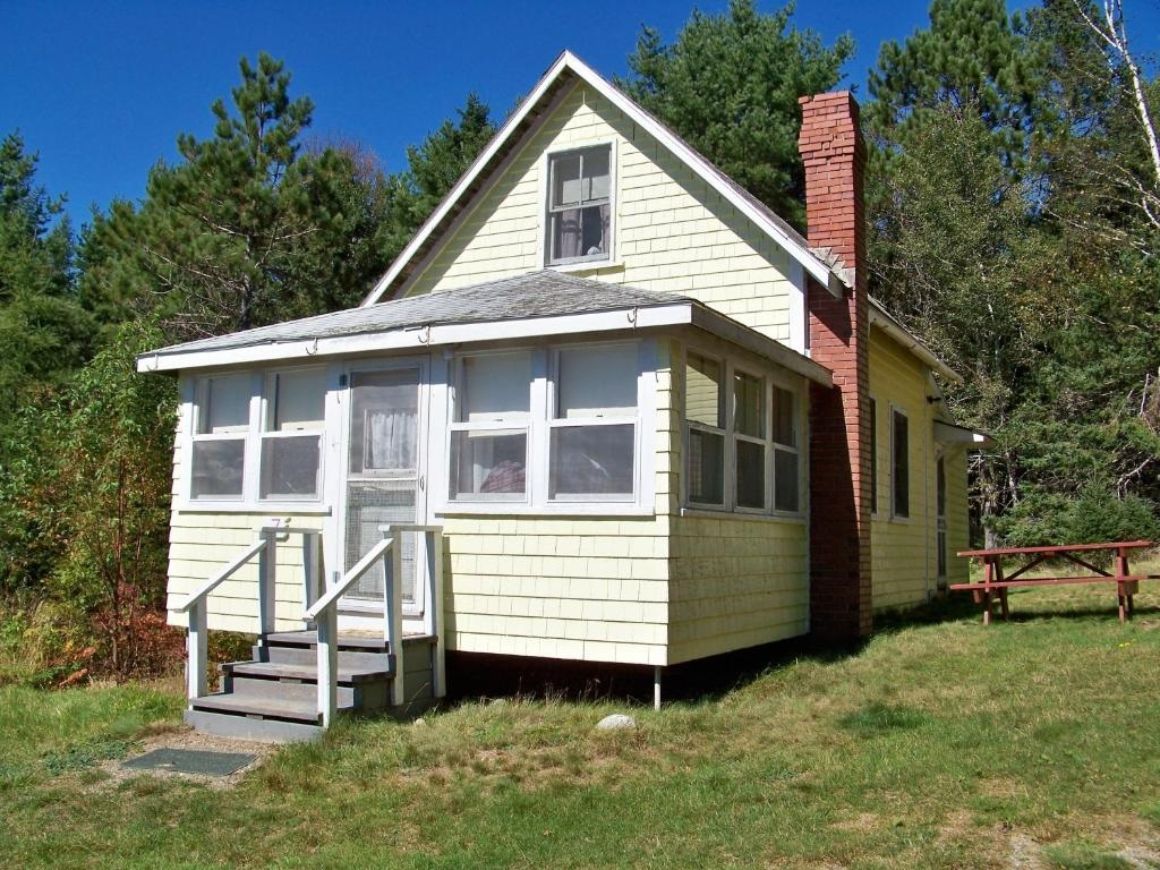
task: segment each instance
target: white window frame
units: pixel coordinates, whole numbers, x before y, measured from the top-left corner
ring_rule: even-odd
[[[326,432],[331,428],[329,395],[324,396],[324,426],[320,433],[320,480],[317,496],[306,499],[280,496],[270,499],[260,499],[261,444],[266,425],[266,394],[268,378],[274,372],[291,371],[294,366],[275,369],[210,370],[193,373],[183,379],[181,419],[179,442],[182,470],[179,494],[175,500],[175,509],[183,513],[215,513],[288,512],[324,515],[332,513],[327,504],[325,465],[328,451]],[[244,437],[243,460],[243,486],[241,496],[221,496],[194,498],[192,494],[193,446],[196,441],[225,440]],[[248,377],[250,386],[248,425],[242,437],[238,433],[198,434],[199,418],[204,400],[204,384],[209,378],[234,376]],[[335,387],[327,369],[326,387],[328,395]]]
[[[805,441],[806,433],[806,412],[803,386],[778,371],[760,371],[759,367],[736,361],[733,357],[706,351],[696,346],[686,346],[681,359],[682,379],[687,375],[688,356],[693,355],[718,362],[722,372],[722,389],[719,402],[724,401],[724,428],[713,427],[687,418],[684,402],[678,412],[682,423],[681,501],[683,513],[737,514],[760,518],[804,521],[808,513],[806,483],[807,477]],[[690,433],[693,429],[722,436],[724,440],[724,479],[722,504],[693,501],[689,495],[689,461]],[[764,507],[760,509],[737,504],[736,444],[738,440],[762,444],[764,448]],[[764,437],[760,439],[736,432],[736,405],[733,376],[739,372],[762,379],[764,393]],[[792,512],[775,508],[775,450],[795,453],[798,457],[797,478],[798,508]],[[774,441],[772,422],[774,387],[790,392],[794,396],[796,445],[785,445]],[[687,383],[682,388],[682,398],[687,402]]]
[[[703,352],[695,348],[687,348],[683,356],[681,369],[683,381],[682,395],[684,399],[680,412],[684,430],[682,472],[681,476],[686,494],[683,502],[697,509],[720,511],[729,509],[733,475],[733,451],[730,433],[731,382],[727,360],[717,355]],[[689,475],[688,462],[690,455],[691,429],[718,436],[722,439],[722,480],[722,503],[696,502],[687,495]],[[716,427],[697,421],[689,420],[687,416],[687,383],[688,359],[690,355],[717,362],[720,368],[721,380],[718,389],[718,419],[725,425]]]
[[[653,480],[656,418],[655,381],[655,342],[651,339],[624,339],[595,342],[566,342],[488,350],[471,350],[450,354],[447,360],[448,386],[446,402],[447,436],[444,440],[440,476],[445,478],[438,486],[433,512],[436,516],[477,515],[552,515],[655,516],[655,488]],[[481,500],[450,497],[451,451],[451,433],[474,425],[457,423],[457,394],[462,359],[487,353],[509,353],[518,351],[531,351],[532,365],[527,464],[525,468],[525,497],[519,500]],[[550,450],[551,432],[557,425],[622,425],[634,423],[634,472],[632,497],[599,495],[589,499],[572,497],[549,499]],[[558,352],[562,350],[631,344],[637,346],[637,408],[635,417],[554,419]],[[500,430],[516,428],[505,424],[495,426]]]
[[[890,424],[890,520],[897,522],[905,523],[911,520],[911,509],[910,484],[912,468],[911,455],[911,430],[909,413],[904,409],[892,403],[890,407],[891,411]],[[907,450],[906,454],[907,488],[907,514],[901,514],[897,513],[897,471],[896,430],[895,419],[896,415],[906,420],[907,430]]]
[[[540,165],[539,201],[541,212],[541,224],[538,242],[538,261],[547,269],[565,272],[606,268],[617,265],[617,247],[618,203],[620,198],[618,164],[618,143],[616,138],[606,138],[545,152]],[[553,158],[602,147],[609,148],[609,227],[606,253],[576,258],[569,258],[553,262],[551,255],[551,171]]]
[[[771,454],[768,474],[770,491],[769,506],[771,515],[787,517],[802,517],[805,513],[806,489],[804,449],[805,427],[805,410],[802,385],[794,386],[787,380],[776,375],[768,376],[769,387],[768,412],[770,416],[769,427],[769,436],[771,443]],[[775,503],[776,487],[776,455],[778,451],[797,455],[797,508],[791,511],[777,508]],[[775,440],[773,430],[772,421],[774,388],[789,392],[793,398],[794,417],[793,426],[796,444],[785,444]]]
[[[632,341],[580,343],[556,345],[549,350],[549,376],[547,380],[547,429],[544,447],[545,465],[545,499],[548,503],[561,505],[599,503],[636,503],[640,488],[641,442],[640,436],[641,414],[639,379],[641,374],[640,343]],[[550,493],[552,433],[558,429],[602,426],[633,425],[633,453],[632,492],[627,494],[568,494],[552,498]],[[604,348],[629,346],[635,348],[637,359],[636,372],[638,383],[636,394],[636,413],[632,416],[557,418],[561,369],[560,364],[561,352],[569,350],[597,350]]]
[[[277,368],[265,371],[262,383],[257,452],[258,489],[256,495],[258,502],[264,505],[274,503],[318,503],[323,497],[325,471],[326,390],[320,398],[323,412],[322,425],[318,430],[293,430],[278,432],[271,429],[275,401],[277,397],[277,378],[286,374],[318,373],[327,382],[327,367],[314,365]],[[304,432],[317,433],[319,458],[314,495],[279,494],[263,497],[261,493],[261,461],[266,440],[282,438],[305,437]]]
[[[536,408],[534,390],[540,353],[535,348],[521,347],[466,352],[455,355],[451,361],[448,430],[445,468],[447,487],[442,495],[448,505],[497,504],[507,506],[526,505],[530,503],[533,483],[531,479],[532,464],[535,455],[532,442],[532,426]],[[473,493],[452,498],[450,488],[454,475],[450,465],[453,454],[453,441],[456,432],[491,432],[497,434],[518,434],[522,432],[525,436],[525,484],[523,493]],[[528,354],[530,372],[528,413],[524,420],[472,421],[459,422],[459,396],[464,393],[464,372],[466,359],[511,355]]]

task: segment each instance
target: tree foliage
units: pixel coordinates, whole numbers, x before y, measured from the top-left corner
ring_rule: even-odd
[[[799,227],[804,227],[804,175],[796,143],[801,121],[797,98],[831,89],[841,79],[841,66],[853,53],[853,39],[846,34],[827,47],[816,33],[791,26],[793,3],[772,14],[759,13],[755,0],[731,0],[727,14],[715,15],[695,11],[672,45],[664,44],[657,30],[645,27],[628,62],[633,75],[618,83],[637,101],[676,129],[689,143],[768,206]]]
[[[1099,502],[1110,526],[1136,522],[1137,535],[1148,535],[1160,501],[1160,417],[1156,412],[1156,367],[1160,357],[1154,228],[1147,225],[1123,181],[1148,166],[1120,66],[1083,22],[1082,8],[1071,0],[1050,0],[1010,19],[1001,4],[971,0],[935,0],[929,29],[882,49],[865,118],[875,146],[870,187],[872,284],[875,291],[967,377],[965,385],[948,387],[948,398],[962,419],[994,433],[998,448],[974,459],[972,481],[976,508],[991,530],[1027,544],[1097,535],[1099,523],[1081,521]]]

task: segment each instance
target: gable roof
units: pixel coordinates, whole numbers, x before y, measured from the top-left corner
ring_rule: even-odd
[[[438,244],[445,230],[471,205],[476,193],[484,186],[506,157],[518,147],[548,113],[544,111],[563,88],[577,80],[591,87],[664,146],[707,184],[788,252],[808,274],[837,297],[852,283],[842,263],[827,248],[815,248],[784,220],[726,175],[667,126],[570,52],[564,50],[398,256],[364,300],[364,306],[378,302],[402,280],[410,277],[429,251]]]
[[[289,359],[304,360],[353,353],[426,348],[449,344],[691,325],[766,357],[792,371],[828,387],[833,382],[829,370],[784,345],[749,328],[691,298],[679,294],[646,290],[544,270],[456,289],[400,299],[169,346],[138,356],[138,371],[157,372]]]

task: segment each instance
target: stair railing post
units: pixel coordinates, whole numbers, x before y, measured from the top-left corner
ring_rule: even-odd
[[[275,627],[275,598],[277,543],[278,527],[266,526],[260,532],[265,545],[259,555],[258,588],[259,608],[259,633],[264,642],[265,635],[273,632]]]
[[[190,709],[193,701],[207,694],[208,690],[207,671],[208,667],[207,652],[207,607],[205,598],[200,598],[188,609],[187,652],[187,693]]]
[[[391,545],[384,554],[384,620],[385,638],[389,645],[390,652],[394,659],[394,674],[391,686],[391,706],[403,706],[404,662],[402,616],[402,531],[393,531],[388,527],[383,530],[384,537],[391,536],[393,540]]]
[[[317,703],[323,729],[331,727],[337,712],[337,678],[338,664],[337,633],[337,608],[332,605],[323,609],[316,619],[317,641]]]
[[[322,581],[323,573],[323,567],[321,563],[321,532],[303,532],[304,603],[307,609],[313,605],[322,595],[324,591]]]
[[[446,694],[446,677],[445,672],[443,602],[443,538],[441,530],[436,529],[425,532],[427,556],[427,600],[425,616],[427,634],[433,638],[432,647],[432,693],[434,698],[443,698]]]

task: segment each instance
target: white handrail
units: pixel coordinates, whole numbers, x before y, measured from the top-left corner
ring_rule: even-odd
[[[325,610],[333,605],[337,599],[346,593],[349,589],[385,552],[393,543],[394,538],[384,538],[373,547],[336,585],[332,587],[304,613],[304,620],[314,620]]]
[[[261,537],[233,561],[189,596],[183,604],[176,608],[172,608],[173,612],[184,613],[205,597],[223,582],[231,577],[244,565],[256,556],[267,544],[266,537]]]

